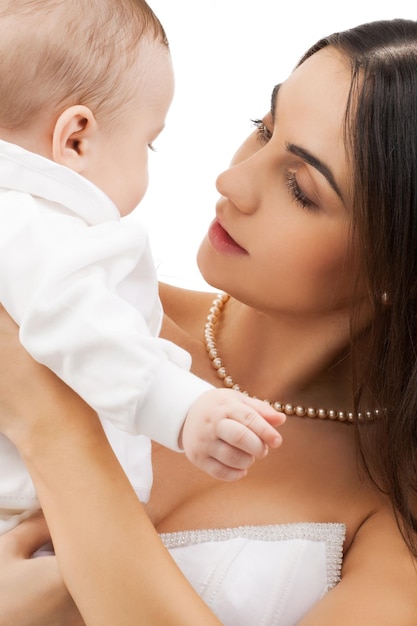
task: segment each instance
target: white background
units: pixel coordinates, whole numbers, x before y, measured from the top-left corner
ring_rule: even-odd
[[[195,257],[200,242],[214,216],[214,208],[218,195],[215,188],[215,177],[225,168],[236,149],[252,129],[250,119],[262,117],[269,109],[270,95],[274,85],[286,78],[304,52],[321,37],[368,21],[398,17],[416,19],[417,13],[410,5],[410,0],[357,0],[340,2],[323,0],[189,0],[148,0],[167,32],[175,71],[176,91],[165,129],[155,143],[157,154],[150,154],[150,185],[146,196],[132,217],[144,221],[149,231],[154,256],[160,279],[179,285],[207,289],[198,272]]]

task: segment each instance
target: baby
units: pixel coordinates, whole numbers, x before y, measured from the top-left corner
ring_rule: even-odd
[[[0,0],[0,301],[19,326],[21,342],[34,358],[56,373],[98,412],[111,444],[141,500],[147,501],[152,483],[150,438],[177,451],[184,450],[189,459],[213,476],[227,480],[241,478],[254,459],[263,457],[269,446],[279,446],[281,439],[274,427],[285,420],[266,403],[227,389],[216,389],[190,373],[190,355],[159,336],[163,314],[158,295],[157,279],[146,234],[137,223],[122,221],[142,200],[148,183],[147,161],[149,148],[163,128],[173,94],[173,73],[165,31],[147,3],[137,0]],[[0,440],[0,532],[7,530],[39,505],[32,484],[15,449],[4,436]]]

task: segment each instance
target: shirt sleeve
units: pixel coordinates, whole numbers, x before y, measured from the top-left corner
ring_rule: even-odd
[[[110,420],[116,427],[134,434],[144,434],[172,449],[178,450],[178,437],[189,408],[196,398],[212,386],[188,372],[192,360],[182,349],[158,337],[161,309],[158,296],[156,275],[150,255],[147,236],[138,223],[113,220],[90,227],[77,216],[65,214],[44,202],[40,203],[27,194],[9,191],[9,210],[2,209],[0,213],[0,301],[19,326],[21,342],[35,359],[47,366],[79,394],[102,418]]]

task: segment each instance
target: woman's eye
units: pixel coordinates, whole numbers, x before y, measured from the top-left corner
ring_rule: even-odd
[[[151,143],[147,145],[149,146],[148,147],[151,151],[156,152],[156,149],[152,143]]]
[[[255,119],[251,120],[253,124],[257,129],[257,139],[263,146],[272,138],[272,133],[261,119]]]
[[[291,195],[298,205],[299,205],[304,209],[310,210],[314,210],[318,208],[316,204],[309,199],[305,194],[299,185],[296,178],[296,173],[293,171],[287,171],[286,174],[286,185]]]

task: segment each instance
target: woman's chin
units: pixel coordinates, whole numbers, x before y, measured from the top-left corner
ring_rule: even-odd
[[[218,255],[215,254],[207,235],[206,235],[201,243],[197,253],[196,262],[201,275],[207,284],[218,290],[222,290],[221,282],[222,284],[222,273],[224,277],[224,271],[219,271],[218,264]]]

